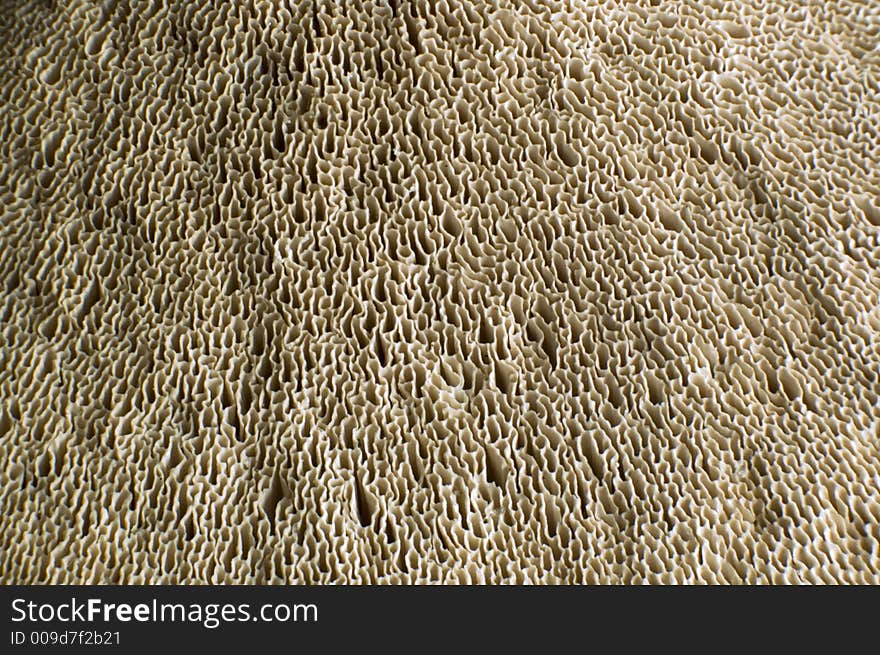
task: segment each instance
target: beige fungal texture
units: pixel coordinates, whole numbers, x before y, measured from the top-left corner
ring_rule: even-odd
[[[0,0],[0,581],[8,583],[880,583],[880,2],[479,0],[297,1]]]

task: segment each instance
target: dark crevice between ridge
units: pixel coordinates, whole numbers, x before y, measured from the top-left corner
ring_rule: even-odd
[[[372,508],[366,493],[359,478],[355,479],[355,504],[359,522],[361,526],[365,528],[370,526],[372,522]]]

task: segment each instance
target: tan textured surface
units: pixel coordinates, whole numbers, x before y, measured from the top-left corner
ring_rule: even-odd
[[[0,256],[2,328],[0,379],[0,582],[880,582],[880,308],[880,3],[747,3],[482,2],[176,2],[0,1]]]

